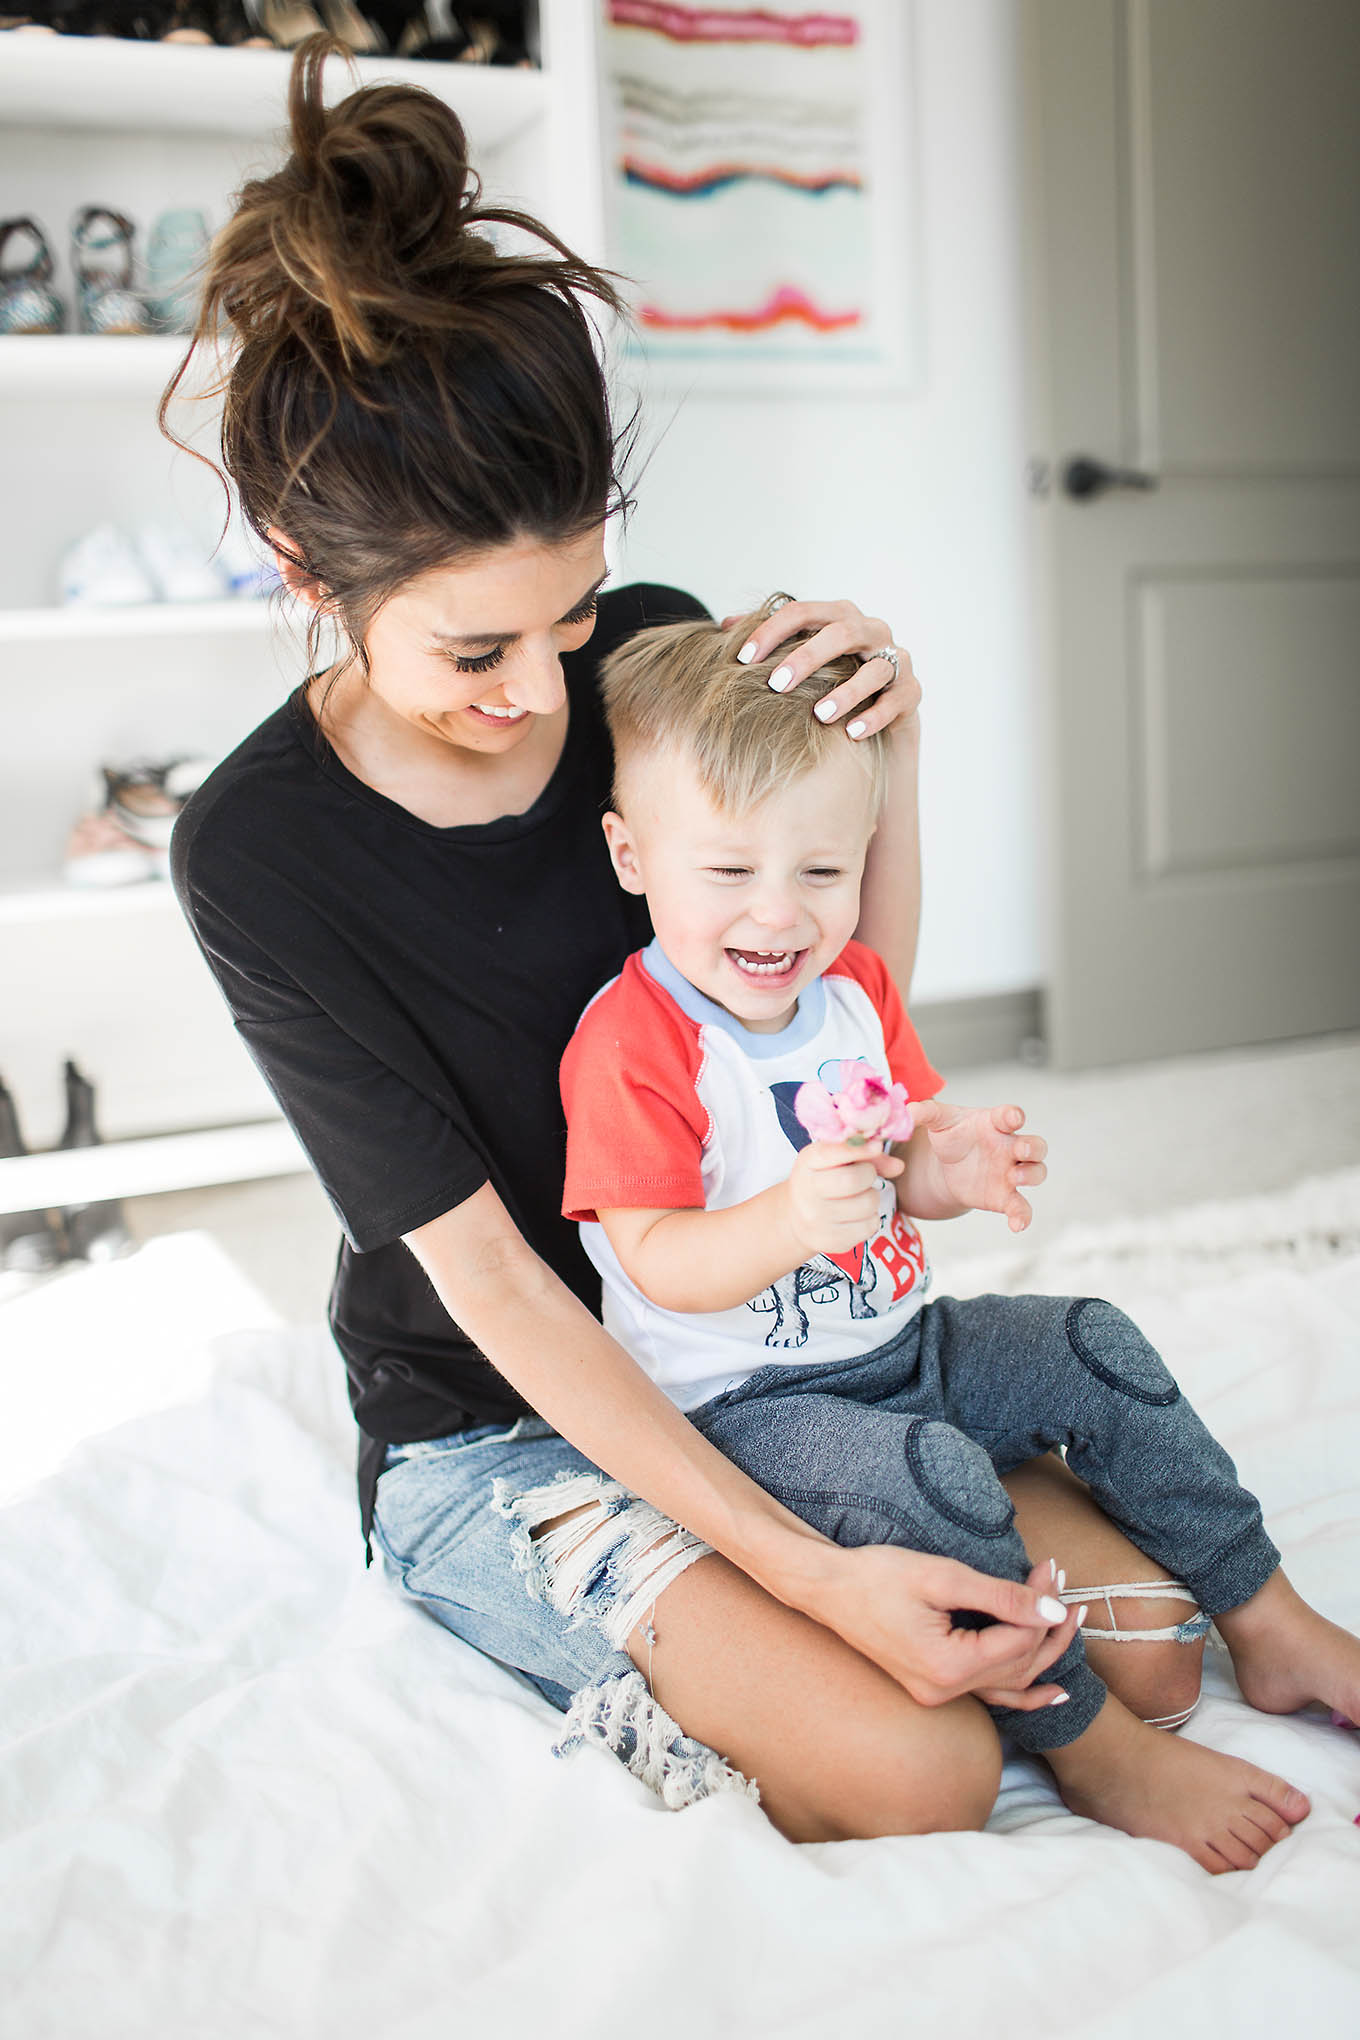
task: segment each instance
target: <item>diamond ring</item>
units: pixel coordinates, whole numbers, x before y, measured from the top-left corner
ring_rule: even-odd
[[[883,659],[891,665],[894,683],[900,678],[899,657],[898,649],[891,643],[868,654],[861,663],[867,664],[876,659]]]

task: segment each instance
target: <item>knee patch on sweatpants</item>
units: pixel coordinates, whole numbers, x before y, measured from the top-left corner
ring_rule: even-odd
[[[904,1448],[907,1464],[921,1496],[952,1524],[980,1537],[999,1538],[1009,1534],[1014,1518],[1014,1507],[984,1449],[948,1423],[931,1418],[914,1422],[907,1431]]]
[[[1135,1324],[1121,1311],[1102,1299],[1087,1298],[1074,1301],[1067,1310],[1064,1327],[1071,1350],[1087,1371],[1113,1390],[1151,1406],[1167,1406],[1179,1399],[1179,1388],[1164,1362]]]

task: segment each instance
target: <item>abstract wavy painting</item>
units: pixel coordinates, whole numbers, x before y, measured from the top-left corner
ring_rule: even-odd
[[[902,320],[890,324],[901,295],[905,236],[892,246],[892,222],[901,212],[902,191],[890,192],[892,155],[874,125],[905,98],[904,0],[865,0],[824,10],[789,4],[726,8],[678,4],[675,0],[603,0],[605,70],[613,119],[612,258],[631,281],[643,353],[653,365],[674,364],[702,381],[752,386],[742,370],[879,368],[902,359]]]

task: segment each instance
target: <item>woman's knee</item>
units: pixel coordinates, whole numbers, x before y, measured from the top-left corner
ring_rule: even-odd
[[[823,1772],[809,1783],[809,1797],[793,1840],[844,1840],[981,1829],[992,1811],[1000,1784],[1002,1757],[998,1736],[983,1706],[966,1696],[938,1708],[925,1709],[906,1703],[900,1732],[866,1748],[830,1754]],[[782,1826],[776,1811],[770,1816]]]

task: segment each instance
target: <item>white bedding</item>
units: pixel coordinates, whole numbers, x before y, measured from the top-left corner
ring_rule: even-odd
[[[643,2035],[1026,2036],[1360,2036],[1360,1739],[1313,1718],[1267,1719],[1244,1708],[1220,1657],[1190,1734],[1287,1774],[1314,1796],[1313,1816],[1255,1872],[1212,1880],[1170,1847],[1131,1840],[1068,1815],[1038,1768],[1012,1763],[987,1834],[793,1848],[736,1794],[671,1815],[607,1755],[550,1756],[555,1716],[534,1694],[397,1600],[361,1560],[340,1364],[322,1331],[285,1330],[206,1238],[181,1234],[113,1267],[69,1273],[0,1306],[0,1392],[15,1422],[0,1449],[0,2026],[16,2040],[212,2040],[571,2036],[615,2028]],[[1273,1198],[1065,1237],[1047,1252],[968,1264],[968,1287],[1017,1286],[1105,1294],[1140,1316],[1259,1494],[1296,1582],[1333,1617],[1360,1628],[1360,1170]]]

